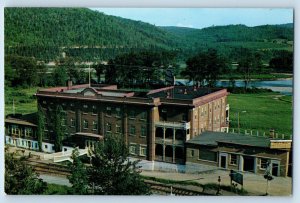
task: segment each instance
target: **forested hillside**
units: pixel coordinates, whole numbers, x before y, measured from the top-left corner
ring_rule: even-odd
[[[103,14],[99,12],[84,8],[5,8],[5,47],[6,55],[18,55],[28,57],[34,57],[38,60],[45,61],[52,61],[57,59],[64,51],[66,55],[81,61],[92,61],[107,60],[115,57],[115,56],[133,51],[146,50],[151,50],[155,51],[164,50],[172,50],[177,52],[178,60],[183,61],[200,51],[204,51],[210,48],[216,49],[232,61],[238,60],[240,53],[245,49],[249,49],[253,51],[260,51],[264,61],[268,63],[272,57],[276,57],[281,54],[282,50],[291,52],[293,49],[293,24],[277,25],[269,25],[250,27],[242,25],[214,26],[202,29],[197,29],[177,27],[159,27],[146,23]]]
[[[52,60],[63,51],[74,57],[78,57],[85,60],[91,60],[97,58],[106,58],[113,56],[118,52],[127,51],[131,49],[171,49],[178,46],[178,40],[176,36],[150,24],[138,21],[134,21],[112,16],[105,15],[99,12],[93,11],[89,9],[67,8],[5,8],[5,41],[6,53],[27,56],[33,56],[39,59]]]
[[[277,52],[281,50],[292,51],[293,47],[293,24],[286,24],[282,25],[267,25],[252,27],[248,27],[244,25],[213,26],[207,28],[199,29],[176,27],[160,27],[163,29],[181,38],[183,40],[187,47],[194,49],[200,49],[213,48],[217,49],[221,52],[226,53],[233,60],[238,60],[240,49],[250,49],[254,51],[260,50],[264,58],[267,62],[272,57],[277,55]]]

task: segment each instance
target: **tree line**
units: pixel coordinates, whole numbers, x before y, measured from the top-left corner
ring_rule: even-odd
[[[292,73],[293,69],[293,53],[286,51],[277,51],[275,57],[270,60],[268,65],[265,65],[261,52],[244,49],[240,49],[239,56],[237,61],[238,67],[232,68],[230,61],[225,55],[214,49],[209,49],[206,51],[200,51],[195,55],[185,60],[185,69],[181,69],[177,60],[178,53],[171,51],[148,51],[132,52],[119,55],[111,59],[105,64],[101,61],[89,66],[85,65],[78,65],[76,59],[69,57],[62,57],[56,60],[56,66],[50,68],[30,57],[26,57],[14,55],[9,55],[5,57],[5,85],[15,87],[20,86],[25,87],[40,86],[45,87],[50,86],[65,86],[67,80],[72,80],[74,84],[79,84],[88,83],[89,77],[88,68],[92,69],[91,83],[98,83],[117,84],[121,87],[150,87],[155,84],[164,85],[164,79],[166,70],[171,69],[176,76],[186,78],[196,83],[200,86],[208,85],[209,86],[215,86],[216,81],[223,75],[242,75],[246,85],[247,86],[251,78],[254,74],[268,74],[272,72],[281,72]]]

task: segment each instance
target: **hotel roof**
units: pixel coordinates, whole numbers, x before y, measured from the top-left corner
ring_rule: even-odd
[[[109,99],[112,103],[115,97],[116,102],[121,102],[118,98],[129,103],[134,100],[136,100],[133,102],[140,103],[156,104],[161,103],[173,105],[174,104],[182,105],[195,106],[203,104],[211,101],[220,97],[228,95],[227,89],[215,88],[200,88],[193,86],[173,86],[165,87],[157,89],[139,91],[118,89],[116,85],[110,85],[98,84],[90,86],[89,84],[82,84],[84,85],[79,85],[64,87],[58,87],[43,89],[38,90],[36,96],[41,96],[67,98],[88,99],[104,100],[102,101]]]

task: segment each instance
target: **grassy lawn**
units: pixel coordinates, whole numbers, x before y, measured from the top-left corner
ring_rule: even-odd
[[[238,111],[239,113],[239,120],[241,132],[244,132],[244,130],[252,130],[255,135],[257,130],[261,135],[264,131],[268,135],[270,129],[274,129],[275,133],[282,134],[288,136],[292,134],[292,96],[283,96],[279,94],[273,93],[265,93],[263,94],[230,94],[228,97],[228,102],[230,105],[230,128],[235,128],[236,131],[238,127]]]
[[[37,111],[37,104],[36,99],[34,95],[39,87],[27,88],[17,88],[5,87],[5,115],[13,113],[13,102],[14,100],[15,112],[16,113],[20,113],[25,114],[32,113]]]

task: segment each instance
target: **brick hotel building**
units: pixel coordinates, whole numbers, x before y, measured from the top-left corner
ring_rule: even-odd
[[[58,87],[38,90],[36,94],[39,107],[44,109],[47,116],[55,109],[57,105],[61,105],[63,109],[65,116],[63,120],[63,124],[67,128],[64,145],[78,146],[82,148],[87,147],[93,147],[97,141],[107,134],[117,134],[124,137],[129,149],[131,156],[143,159],[162,161],[172,163],[185,163],[185,142],[205,131],[209,131],[228,132],[228,125],[229,107],[227,103],[227,97],[228,93],[226,89],[211,89],[205,88],[173,86],[147,91],[131,91],[119,90],[116,85],[82,85],[73,86],[69,82],[67,87]],[[47,129],[48,123],[53,122],[49,116],[46,120],[46,129],[45,142],[53,143],[53,139],[51,129]]]

